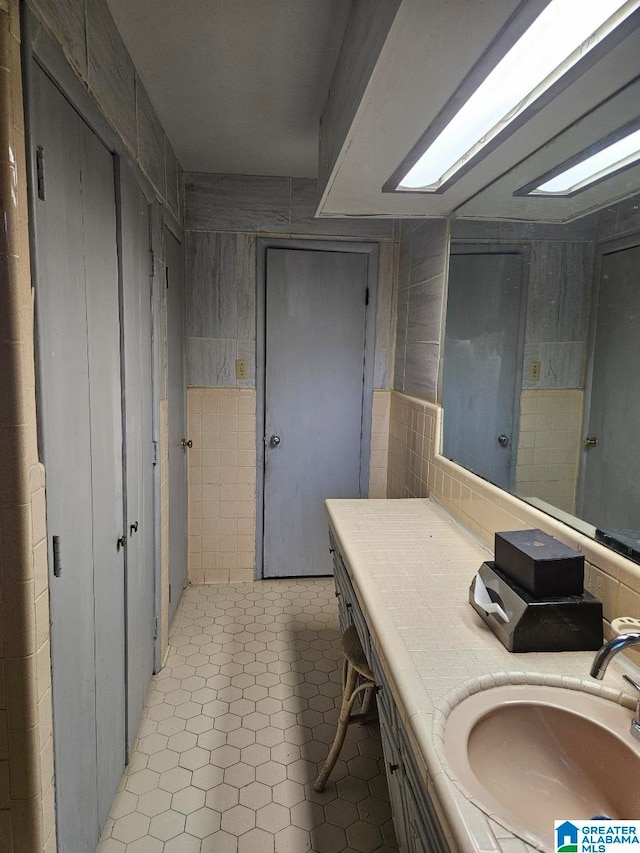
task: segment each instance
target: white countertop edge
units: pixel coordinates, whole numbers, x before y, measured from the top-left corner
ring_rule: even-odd
[[[600,695],[631,708],[635,707],[634,699],[607,684],[549,673],[508,670],[487,673],[483,676],[466,680],[434,703],[425,688],[401,636],[397,624],[373,578],[366,575],[366,568],[350,546],[347,532],[342,532],[338,506],[346,501],[328,500],[326,504],[331,526],[369,629],[372,641],[391,689],[396,706],[413,746],[417,748],[416,757],[421,768],[425,786],[431,797],[436,796],[435,809],[447,820],[443,830],[449,838],[453,837],[461,851],[473,850],[479,853],[501,853],[504,849],[491,826],[496,823],[501,837],[509,840],[509,853],[513,850],[513,841],[518,838],[524,851],[535,851],[540,849],[503,826],[499,818],[487,814],[469,798],[450,775],[442,757],[443,732],[447,717],[452,708],[470,694],[504,684],[535,683],[584,690],[595,695]],[[422,503],[456,526],[460,532],[486,551],[486,547],[438,504],[428,499],[408,499],[413,503]]]

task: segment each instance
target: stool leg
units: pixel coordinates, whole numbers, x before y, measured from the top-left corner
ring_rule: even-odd
[[[346,687],[347,677],[349,665],[348,661],[345,656],[343,660],[342,673],[342,690],[344,695]]]
[[[369,713],[374,695],[375,695],[375,688],[371,687],[365,691],[364,698],[362,704],[361,713],[364,715]]]
[[[346,736],[352,704],[351,699],[356,685],[357,673],[351,665],[347,663],[345,685],[335,738],[324,765],[314,784],[314,789],[318,792],[322,792],[329,776],[338,758]]]

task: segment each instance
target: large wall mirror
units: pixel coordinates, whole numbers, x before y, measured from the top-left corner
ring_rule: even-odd
[[[443,455],[640,562],[640,167],[636,163],[562,195],[536,195],[530,191],[540,179],[640,125],[640,81],[635,78],[627,44],[607,56],[608,67],[620,76],[621,86],[601,101],[583,90],[584,106],[580,120],[552,135],[537,150],[458,209],[452,218],[442,386]],[[545,121],[544,108],[535,121]]]
[[[640,535],[640,231],[621,236],[602,227],[596,231],[593,217],[570,226],[503,223],[454,223],[452,227],[443,372],[444,455],[572,525],[580,518],[588,525],[577,525],[598,538],[623,538],[621,548],[632,547]],[[620,220],[608,209],[610,224]],[[634,205],[640,212],[640,197]]]

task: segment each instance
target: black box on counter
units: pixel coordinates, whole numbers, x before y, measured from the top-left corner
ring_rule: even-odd
[[[495,533],[495,566],[534,597],[539,598],[580,595],[584,587],[584,555],[570,548],[539,529],[529,529]]]

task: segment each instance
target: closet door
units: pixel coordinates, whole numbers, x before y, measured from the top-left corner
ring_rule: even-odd
[[[91,508],[91,458],[89,408],[89,391],[84,264],[82,196],[80,190],[80,125],[74,110],[38,70],[32,101],[37,122],[33,139],[47,154],[46,199],[35,199],[36,224],[38,385],[39,446],[47,476],[47,523],[49,539],[49,574],[58,844],[60,851],[90,851],[97,832],[97,765],[95,720],[94,592]],[[54,576],[53,541],[59,541],[59,576]]]
[[[117,264],[113,164],[112,157],[45,74],[34,64],[32,100],[32,145],[42,153],[45,181],[34,194],[38,371],[38,410],[41,453],[47,472],[47,513],[48,517],[57,835],[59,853],[93,853],[124,766],[125,733],[124,634],[124,557],[116,542],[122,534],[122,446]]]
[[[150,215],[149,204],[129,169],[121,163],[118,170],[118,182],[120,193],[120,236],[122,327],[125,443],[126,527],[127,545],[125,557],[126,574],[127,624],[127,740],[130,748],[136,736],[148,684],[153,671],[154,631],[154,496],[152,426],[153,397],[152,380],[152,344],[151,303],[152,271],[150,247]]]
[[[87,300],[87,329],[89,364],[95,636],[98,821],[100,827],[104,824],[124,769],[126,741],[125,726],[125,623],[124,548],[118,543],[123,535],[122,414],[120,372],[120,339],[114,171],[112,156],[85,124],[80,120],[82,144],[82,185],[84,221],[85,277]]]

